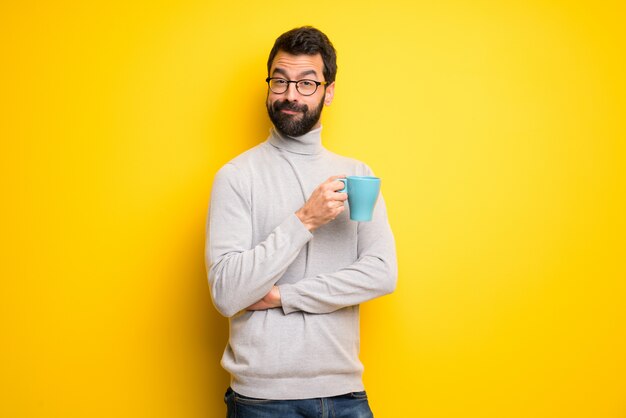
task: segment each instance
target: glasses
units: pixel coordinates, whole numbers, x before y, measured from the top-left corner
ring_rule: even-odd
[[[298,92],[304,96],[309,96],[314,94],[320,85],[327,85],[329,82],[321,82],[313,80],[307,79],[300,80],[294,81],[281,78],[267,77],[266,80],[271,91],[276,94],[281,94],[285,93],[288,89],[290,83],[294,83]]]

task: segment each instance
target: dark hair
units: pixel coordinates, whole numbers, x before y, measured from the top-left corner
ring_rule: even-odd
[[[277,38],[269,56],[267,64],[268,76],[273,62],[273,61],[279,50],[294,55],[315,55],[319,53],[322,58],[324,66],[323,72],[325,80],[329,83],[334,82],[337,70],[336,57],[336,52],[332,44],[326,35],[314,27],[308,26],[303,26],[284,33]]]

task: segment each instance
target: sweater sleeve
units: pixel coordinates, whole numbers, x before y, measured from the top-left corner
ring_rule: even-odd
[[[210,288],[214,305],[222,315],[230,317],[263,298],[283,274],[312,236],[295,214],[290,215],[271,232],[266,239],[258,243],[253,243],[250,185],[233,164],[226,164],[216,175],[212,188],[206,236],[205,257]]]
[[[385,202],[381,195],[375,208],[372,222],[360,222],[358,226],[358,249],[357,260],[352,264],[330,274],[322,274],[312,277],[305,278],[293,284],[284,284],[279,286],[282,303],[282,308],[285,314],[297,311],[320,314],[332,312],[345,307],[356,305],[392,292],[395,288],[397,280],[397,264],[394,238],[387,217]]]

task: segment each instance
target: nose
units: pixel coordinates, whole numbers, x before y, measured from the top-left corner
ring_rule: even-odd
[[[284,94],[287,100],[292,101],[296,101],[299,97],[299,92],[297,91],[295,83],[289,83],[287,90]]]

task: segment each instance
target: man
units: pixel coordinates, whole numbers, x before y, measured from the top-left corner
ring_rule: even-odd
[[[397,271],[394,239],[387,220],[384,200],[380,196],[371,222],[350,221],[341,179],[347,175],[373,175],[365,164],[331,153],[322,146],[320,117],[324,105],[330,105],[333,99],[337,66],[335,50],[325,34],[312,27],[302,27],[286,32],[277,39],[268,59],[268,90],[266,106],[273,125],[268,139],[224,165],[216,175],[212,191],[207,234],[207,270],[212,297],[216,308],[230,321],[230,336],[221,364],[231,375],[231,385],[225,396],[229,417],[373,417],[362,382],[363,367],[359,359],[359,304],[395,290]]]

